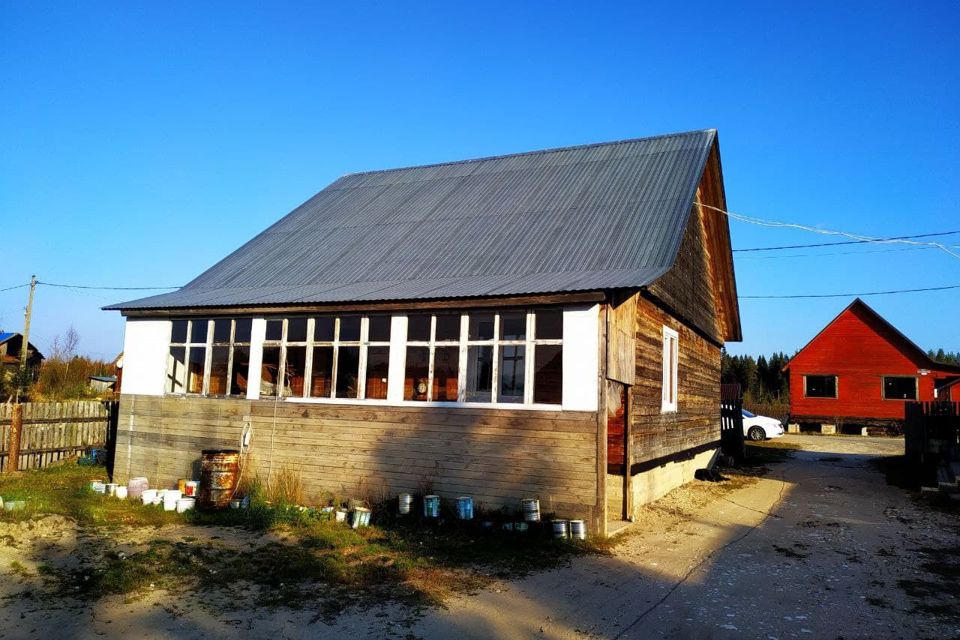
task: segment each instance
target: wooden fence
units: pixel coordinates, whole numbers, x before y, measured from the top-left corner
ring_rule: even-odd
[[[945,401],[933,402],[909,402],[905,404],[905,420],[904,424],[905,452],[907,459],[924,470],[928,475],[940,464],[960,461],[960,403]]]
[[[22,423],[17,469],[32,469],[41,468],[64,458],[85,453],[95,448],[108,450],[107,461],[108,467],[112,465],[112,454],[116,433],[118,402],[95,400],[22,404]],[[11,428],[15,405],[0,404],[0,471],[8,471]]]
[[[742,397],[739,384],[723,384],[721,388],[721,448],[724,454],[732,456],[739,462],[745,458],[746,454],[745,441],[743,432]]]

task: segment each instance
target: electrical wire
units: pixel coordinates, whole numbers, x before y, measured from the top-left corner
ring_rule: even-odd
[[[0,292],[8,291],[26,287],[30,286],[29,282],[24,284],[18,285],[0,289]]]
[[[822,257],[852,255],[856,256],[861,255],[881,253],[931,250],[933,247],[920,246],[922,247],[905,247],[870,250],[812,253],[767,255],[758,255],[736,256],[737,261],[750,260],[768,260],[813,257]]]
[[[897,290],[865,292],[822,294],[775,295],[741,295],[737,297],[740,299],[799,299],[820,298],[859,297],[921,292],[938,291],[960,289],[960,284],[937,287],[933,287]]]
[[[789,245],[735,249],[731,250],[734,252],[752,252],[771,251],[789,249],[821,247],[856,244],[873,242],[873,240],[850,240],[837,242],[805,244]],[[960,230],[892,237],[879,239],[881,241],[888,241],[914,239],[939,236],[960,234]]]
[[[41,281],[38,281],[37,284],[46,286],[71,289],[114,290],[122,291],[123,290],[150,290],[173,289],[178,289],[182,286],[167,286],[145,287],[117,287],[99,286],[73,285],[53,283]],[[29,285],[20,285],[24,287]]]

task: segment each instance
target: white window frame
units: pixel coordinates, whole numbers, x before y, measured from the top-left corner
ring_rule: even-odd
[[[226,394],[218,394],[212,397],[243,397],[236,394],[231,394],[234,352],[236,347],[245,347],[251,349],[252,335],[251,342],[235,342],[236,322],[246,318],[240,317],[220,317],[218,318],[177,318],[170,322],[170,339],[167,351],[168,365],[167,375],[164,381],[164,395],[170,395],[209,396],[213,351],[213,347],[228,347]],[[169,367],[170,349],[178,347],[184,348],[184,362],[185,370],[182,390],[169,390],[170,374]],[[201,393],[189,392],[189,372],[190,352],[194,349],[205,349]],[[226,320],[230,322],[230,334],[227,342],[215,342],[214,337],[215,320]],[[182,342],[172,342],[173,324],[178,321],[186,321],[186,340]],[[200,322],[207,323],[206,338],[205,342],[192,342],[193,325]]]
[[[679,335],[677,331],[666,326],[662,326],[662,396],[661,413],[674,413],[678,411],[678,377]]]

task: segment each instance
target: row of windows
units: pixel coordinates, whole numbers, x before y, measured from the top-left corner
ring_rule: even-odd
[[[403,399],[411,401],[562,404],[563,316],[559,309],[529,311],[416,314],[405,316],[406,335],[395,341],[393,317],[361,315],[267,318],[260,375],[261,397],[387,399],[391,358],[403,357]],[[167,371],[167,393],[246,396],[252,323],[251,319],[173,320]]]
[[[897,400],[917,400],[917,378],[906,376],[882,376],[882,399]],[[838,398],[838,375],[805,375],[804,380],[804,396],[812,398]]]

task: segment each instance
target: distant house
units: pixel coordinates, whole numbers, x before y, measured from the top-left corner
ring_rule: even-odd
[[[487,508],[517,507],[523,497],[537,497],[545,511],[586,519],[597,533],[690,478],[711,460],[720,440],[720,353],[724,342],[742,339],[727,219],[717,133],[703,131],[343,176],[177,292],[113,305],[127,317],[115,479],[144,475],[161,485],[189,475],[202,449],[236,448],[249,440],[249,474],[299,473],[309,495],[394,495],[400,491],[430,491],[448,499],[470,494]]]
[[[892,424],[904,419],[904,402],[911,400],[928,401],[941,398],[953,389],[960,378],[960,366],[938,363],[865,303],[858,298],[839,314],[787,363],[783,370],[789,371],[791,424],[819,424],[824,431],[832,431],[842,424],[863,426]]]
[[[12,375],[19,369],[21,362],[21,350],[23,343],[23,336],[18,333],[0,331],[0,375]],[[32,343],[28,343],[27,352],[27,367],[35,378],[44,357],[41,353]]]
[[[90,388],[99,393],[111,392],[114,391],[117,384],[118,376],[106,376],[96,375],[88,377],[88,384]]]

